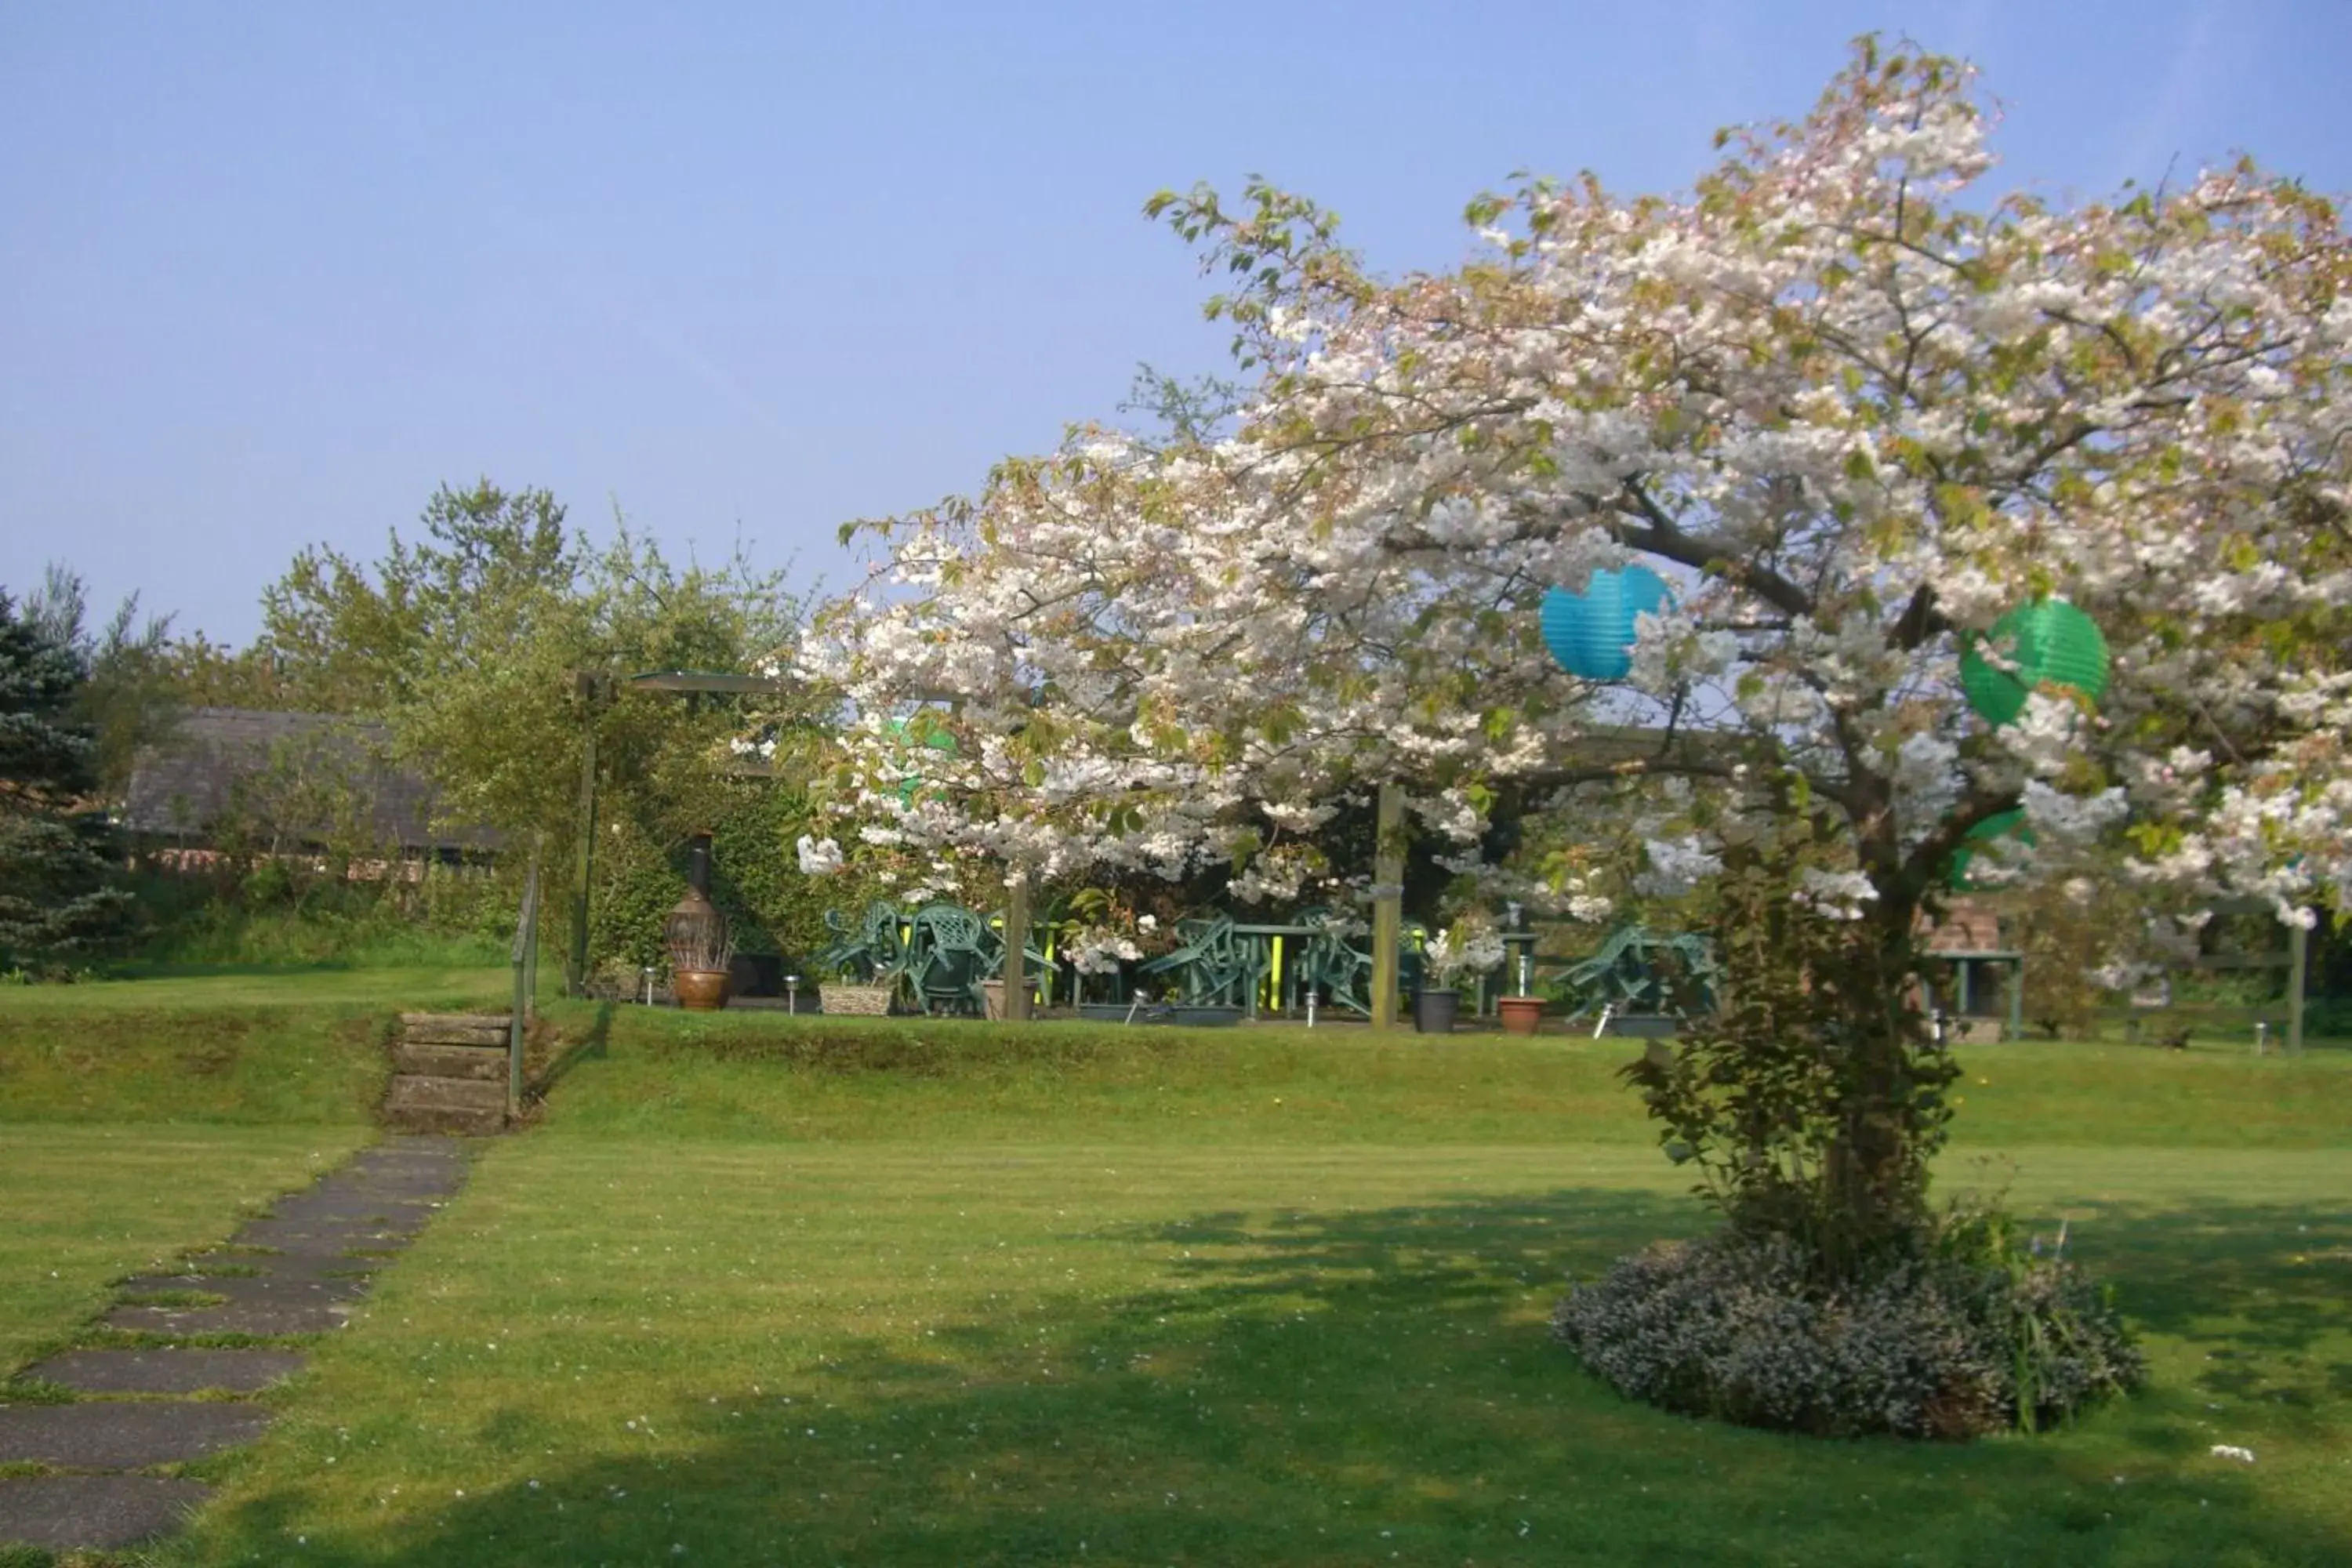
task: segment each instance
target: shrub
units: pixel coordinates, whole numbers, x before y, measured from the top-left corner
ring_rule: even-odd
[[[2309,1000],[2305,1007],[2305,1025],[2307,1037],[2332,1039],[2352,1039],[2352,998],[2330,997]]]
[[[1726,1230],[1696,1241],[1660,1243],[1619,1262],[1599,1280],[1573,1287],[1554,1313],[1553,1331],[1592,1372],[1624,1395],[1681,1413],[1814,1435],[1961,1438],[2015,1426],[2034,1429],[2137,1384],[2142,1362],[2105,1295],[2063,1258],[2021,1256],[1998,1214],[1950,1222],[1930,1247],[1891,1254],[1839,1282],[1825,1281],[1806,1250],[1788,1236]]]

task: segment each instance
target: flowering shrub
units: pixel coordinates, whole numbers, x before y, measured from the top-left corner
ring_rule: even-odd
[[[1076,971],[1083,974],[1108,974],[1118,973],[1122,963],[1140,961],[1145,954],[1133,938],[1101,926],[1083,926],[1073,931],[1065,937],[1063,949]]]
[[[1814,1435],[1961,1438],[2017,1426],[2033,1429],[2137,1384],[2144,1368],[2126,1330],[2103,1294],[2063,1258],[2018,1258],[1999,1224],[1979,1219],[1955,1226],[1939,1245],[1893,1256],[1845,1282],[1825,1283],[1792,1238],[1726,1230],[1696,1241],[1659,1243],[1620,1261],[1599,1280],[1574,1286],[1554,1312],[1553,1331],[1592,1373],[1625,1395],[1678,1412]]]
[[[1430,938],[1423,952],[1425,965],[1438,987],[1450,986],[1462,973],[1484,973],[1497,968],[1506,959],[1506,947],[1500,936],[1492,929],[1465,918]]]
[[[1117,893],[1106,889],[1091,888],[1079,890],[1068,901],[1069,917],[1058,925],[1060,951],[1080,975],[1118,974],[1124,964],[1172,950],[1173,937],[1157,915],[1138,911]]]

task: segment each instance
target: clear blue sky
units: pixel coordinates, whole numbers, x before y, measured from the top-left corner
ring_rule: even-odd
[[[1861,30],[1885,29],[1977,59],[2007,108],[2001,182],[2087,195],[2243,150],[2329,194],[2352,190],[2343,94],[2352,72],[2352,0],[1966,0],[1953,5],[1654,3],[998,5],[201,4],[16,0],[0,9],[0,584],[28,586],[51,558],[82,569],[102,609],[129,590],[220,639],[252,636],[259,588],[312,540],[372,557],[443,479],[550,487],[600,530],[614,503],[673,548],[723,555],[740,531],[757,557],[840,585],[853,574],[834,528],[975,487],[994,458],[1050,447],[1066,420],[1113,415],[1139,360],[1189,373],[1214,366],[1224,337],[1198,319],[1206,287],[1181,243],[1138,216],[1154,188],[1264,173],[1339,210],[1349,237],[1382,269],[1445,265],[1463,254],[1462,204],[1521,167],[1566,174],[1591,166],[1615,190],[1681,190],[1706,163],[1716,126],[1801,112]]]

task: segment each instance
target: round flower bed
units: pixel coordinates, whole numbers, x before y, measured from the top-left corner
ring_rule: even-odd
[[[2015,1426],[2034,1430],[2138,1383],[2143,1363],[2105,1295],[2065,1260],[2014,1257],[2000,1240],[1937,1246],[1886,1260],[1852,1282],[1823,1283],[1792,1239],[1726,1231],[1696,1241],[1660,1243],[1621,1261],[1599,1280],[1575,1286],[1554,1313],[1553,1331],[1592,1372],[1627,1396],[1678,1412],[1822,1436],[1885,1435],[1958,1439]]]

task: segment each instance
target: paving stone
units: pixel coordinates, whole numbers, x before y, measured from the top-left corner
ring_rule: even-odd
[[[106,1402],[0,1406],[0,1463],[35,1462],[78,1469],[124,1469],[185,1461],[255,1440],[270,1422],[270,1413],[252,1405],[219,1402]]]
[[[235,1246],[268,1247],[285,1254],[332,1256],[352,1251],[391,1251],[406,1246],[409,1237],[366,1225],[331,1226],[327,1224],[307,1225],[293,1222],[255,1221],[239,1229],[230,1239]]]
[[[453,1195],[463,1184],[468,1172],[462,1165],[430,1169],[404,1170],[394,1168],[353,1173],[326,1191],[368,1194],[376,1200],[440,1202]]]
[[[381,1170],[425,1171],[465,1163],[468,1146],[460,1142],[425,1135],[414,1136],[401,1135],[398,1140],[374,1145],[357,1152],[351,1161],[328,1174],[338,1174]]]
[[[188,1275],[137,1276],[118,1287],[126,1305],[147,1305],[132,1299],[169,1291],[195,1291],[224,1297],[224,1304],[289,1306],[350,1301],[365,1293],[366,1279],[318,1277]]]
[[[298,1205],[281,1205],[267,1217],[273,1222],[331,1228],[358,1226],[413,1233],[423,1228],[439,1211],[439,1205],[417,1202],[376,1200],[364,1195],[343,1197],[331,1203],[307,1201]]]
[[[76,1351],[65,1352],[28,1367],[20,1375],[89,1394],[184,1394],[211,1389],[249,1394],[300,1369],[307,1358],[299,1352],[283,1351],[173,1349]],[[5,1386],[0,1386],[0,1399],[5,1399]]]
[[[283,1303],[240,1303],[193,1308],[144,1307],[132,1304],[117,1305],[99,1319],[104,1326],[127,1331],[170,1335],[228,1333],[270,1336],[332,1331],[344,1326],[347,1308],[336,1303],[295,1301]]]
[[[132,1476],[93,1475],[0,1479],[0,1543],[21,1543],[52,1552],[108,1551],[128,1546],[177,1528],[185,1514],[209,1496],[211,1489],[194,1481]]]
[[[184,1259],[185,1275],[151,1277],[176,1281],[203,1278],[227,1278],[212,1272],[216,1269],[255,1270],[255,1277],[286,1280],[329,1280],[348,1276],[360,1285],[386,1260],[330,1253],[206,1252]]]
[[[372,1176],[338,1190],[338,1200],[381,1206],[420,1206],[437,1213],[463,1185],[462,1173],[455,1179],[408,1177]]]

